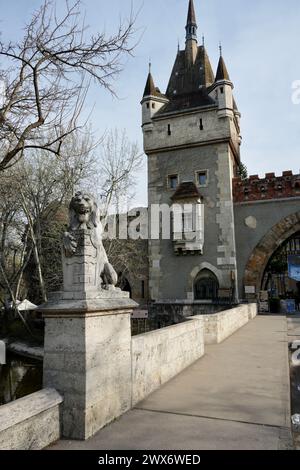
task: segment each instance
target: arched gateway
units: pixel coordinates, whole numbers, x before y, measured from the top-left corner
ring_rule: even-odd
[[[243,281],[245,286],[255,287],[257,293],[260,291],[265,270],[269,261],[276,250],[287,240],[298,232],[300,231],[300,211],[299,211],[284,218],[267,232],[253,251],[247,262]]]

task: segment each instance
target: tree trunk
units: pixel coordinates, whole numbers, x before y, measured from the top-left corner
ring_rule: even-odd
[[[33,249],[34,259],[36,264],[38,275],[39,282],[42,296],[44,302],[47,302],[47,293],[43,276],[41,264],[39,254],[36,237],[35,236],[34,228],[34,224],[25,199],[24,195],[20,189],[20,192],[22,200],[22,206],[27,218],[29,226],[30,233],[33,245]]]

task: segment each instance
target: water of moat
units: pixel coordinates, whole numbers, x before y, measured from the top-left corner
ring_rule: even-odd
[[[0,406],[35,392],[42,388],[42,375],[43,365],[42,361],[38,361],[33,359],[22,357],[8,352],[5,365],[0,365]]]

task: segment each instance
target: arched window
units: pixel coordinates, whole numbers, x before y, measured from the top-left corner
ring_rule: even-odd
[[[195,280],[194,285],[194,296],[195,300],[214,300],[218,298],[218,294],[219,284],[218,280],[214,273],[207,269],[203,269],[198,275]]]

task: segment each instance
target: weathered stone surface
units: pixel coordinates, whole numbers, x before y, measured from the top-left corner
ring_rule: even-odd
[[[257,227],[257,219],[254,217],[252,216],[250,216],[245,219],[245,225],[249,228],[255,230]]]
[[[0,450],[37,450],[45,447],[56,441],[60,438],[60,406],[63,399],[55,389],[44,389],[40,391],[0,407]]]
[[[194,317],[183,323],[132,338],[132,404],[135,405],[151,393],[198,359],[204,355],[204,347],[203,324],[201,317]]]
[[[204,323],[204,336],[205,344],[217,344],[223,341],[249,322],[249,320],[254,319],[257,314],[257,304],[245,304],[229,310],[211,315],[204,315],[202,316]]]
[[[102,233],[103,229],[100,220],[100,216],[96,200],[93,196],[82,191],[78,191],[71,200],[69,208],[69,226],[68,231],[64,233],[62,250],[63,266],[64,292],[86,292],[91,291],[95,296],[100,289],[116,285],[118,277],[114,269],[109,262],[102,241]]]
[[[55,298],[52,300],[50,296],[49,302],[39,307],[39,311],[48,316],[52,314],[55,315],[59,314],[66,317],[87,314],[96,314],[100,312],[103,315],[111,315],[114,311],[118,312],[123,309],[125,311],[129,308],[134,308],[138,305],[129,298],[129,294],[127,292],[117,291],[107,293],[103,292],[108,295],[103,296],[101,292],[98,297],[92,298],[88,298],[85,300],[66,300],[62,298],[60,299]]]
[[[45,327],[44,385],[55,387],[65,398],[63,406],[62,419],[62,430],[63,436],[75,439],[87,439],[108,423],[122,414],[131,407],[131,326],[130,322],[131,308],[131,302],[126,310],[100,312],[89,315],[70,316],[71,312],[66,315],[57,313],[53,315],[46,314]]]

